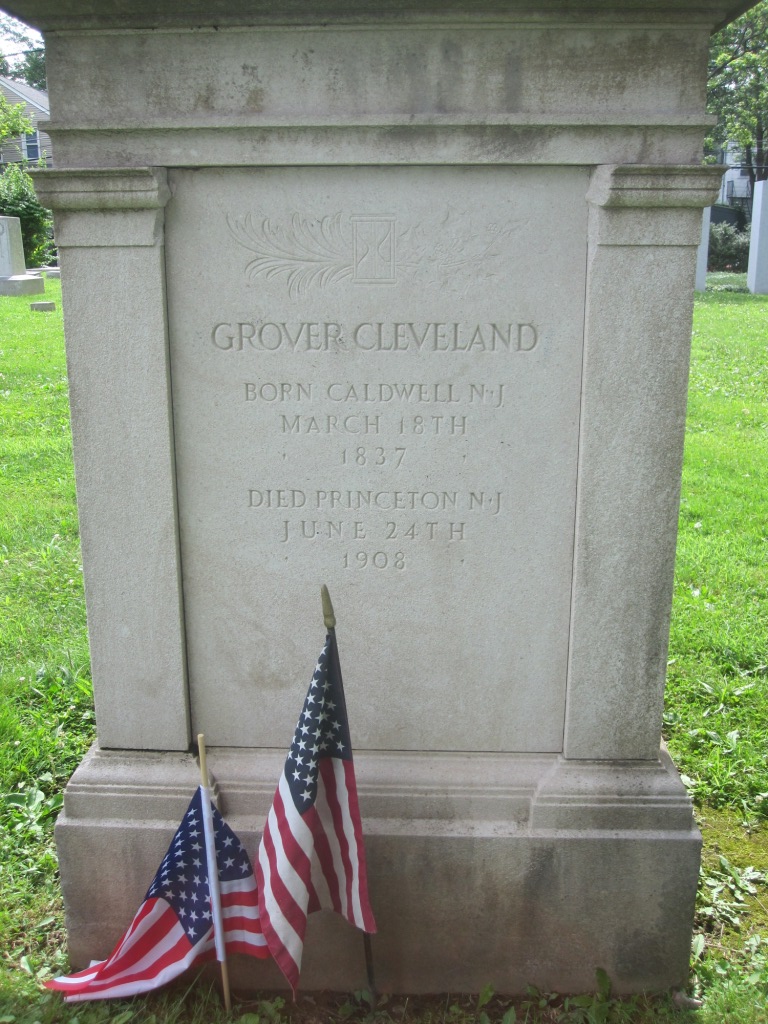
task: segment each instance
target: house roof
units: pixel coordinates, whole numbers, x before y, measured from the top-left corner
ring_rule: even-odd
[[[48,117],[50,113],[47,93],[37,89],[23,82],[19,82],[0,75],[0,88],[8,98],[10,102],[23,102],[34,108],[36,112]]]

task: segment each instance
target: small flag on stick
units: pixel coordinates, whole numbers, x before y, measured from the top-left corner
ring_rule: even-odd
[[[216,828],[213,817],[213,805],[208,785],[207,759],[204,734],[200,733],[197,738],[201,780],[200,789],[206,864],[210,894],[210,904],[212,916],[214,942],[217,960],[219,960],[225,1008],[227,1012],[231,1011],[231,992],[229,982],[227,954],[219,874],[217,863],[216,842]]]
[[[136,915],[127,931],[108,958],[72,975],[60,977],[46,983],[48,988],[62,991],[67,1002],[126,997],[154,990],[176,978],[195,962],[212,959],[216,955],[212,903],[204,835],[203,799],[210,801],[202,785],[196,792]],[[244,847],[215,808],[211,807],[224,939],[227,952],[266,958],[270,956],[260,924],[256,883],[252,866]]]
[[[331,908],[368,934],[377,930],[368,899],[366,863],[346,709],[335,632],[327,618],[329,630],[308,691],[262,837],[257,862],[260,919],[269,950],[295,992],[298,984],[308,914],[323,908]]]

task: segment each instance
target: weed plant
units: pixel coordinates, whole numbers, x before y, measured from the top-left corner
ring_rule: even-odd
[[[269,1024],[356,1021],[413,1024],[511,1024],[515,1022],[577,1024],[768,1024],[768,761],[765,756],[768,727],[768,455],[768,300],[739,293],[741,278],[717,274],[712,290],[697,300],[664,735],[696,802],[705,845],[693,950],[691,995],[704,1004],[697,1010],[685,995],[621,1000],[612,997],[609,978],[597,970],[594,993],[565,996],[533,990],[515,1001],[499,999],[489,987],[477,996],[375,997],[365,991],[337,997],[303,996],[294,1005],[274,997],[237,1002],[232,1016],[225,1015],[209,973],[191,974],[164,991],[130,1001],[64,1005],[57,994],[41,992],[40,982],[68,968],[52,828],[65,782],[93,738],[93,714],[75,502],[58,283],[46,281],[47,297],[58,302],[55,314],[31,313],[26,298],[0,298],[0,931],[0,1024]]]

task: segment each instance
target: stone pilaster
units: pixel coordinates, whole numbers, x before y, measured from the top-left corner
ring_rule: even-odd
[[[722,168],[597,166],[588,193],[590,213],[571,633],[564,752],[567,758],[642,760],[658,757],[671,602],[684,430],[696,249],[700,240],[701,211],[715,196]],[[681,297],[681,282],[690,281],[689,299]]]
[[[165,302],[164,207],[170,195],[164,170],[144,169],[45,171],[36,174],[36,187],[42,202],[54,210],[56,235],[62,266],[67,351],[78,498],[98,733],[102,747],[183,750],[190,745],[178,550],[174,460]]]

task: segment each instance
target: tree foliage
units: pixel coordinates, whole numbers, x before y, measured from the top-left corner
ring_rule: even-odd
[[[752,181],[768,179],[768,60],[768,0],[761,0],[755,7],[713,36],[710,51],[708,83],[709,108],[718,115],[718,124],[713,137],[716,143],[737,142],[742,148]]]
[[[747,271],[750,245],[750,235],[748,231],[740,231],[730,224],[724,223],[711,224],[708,257],[708,264],[707,269],[711,271],[727,271],[737,273],[743,273]]]
[[[22,81],[35,88],[46,91],[45,51],[39,35],[23,23],[5,14],[0,14],[0,37],[12,45],[12,53],[8,56],[0,55],[0,74],[18,81]]]
[[[41,205],[36,195],[32,179],[23,166],[19,164],[13,163],[8,165],[0,176],[0,216],[18,217],[20,221],[25,260],[28,267],[35,267],[48,264],[56,260],[56,254],[52,236],[52,217],[50,212]]]
[[[27,83],[32,86],[42,91],[47,91],[46,55],[44,47],[40,47],[27,52],[21,66],[21,72],[24,76]]]
[[[0,146],[9,139],[32,132],[33,128],[32,121],[25,115],[25,108],[23,104],[12,105],[0,94]]]
[[[11,72],[11,76],[18,81],[23,81],[33,87],[42,91],[47,91],[45,49],[41,47],[26,50],[21,59],[14,67]]]

